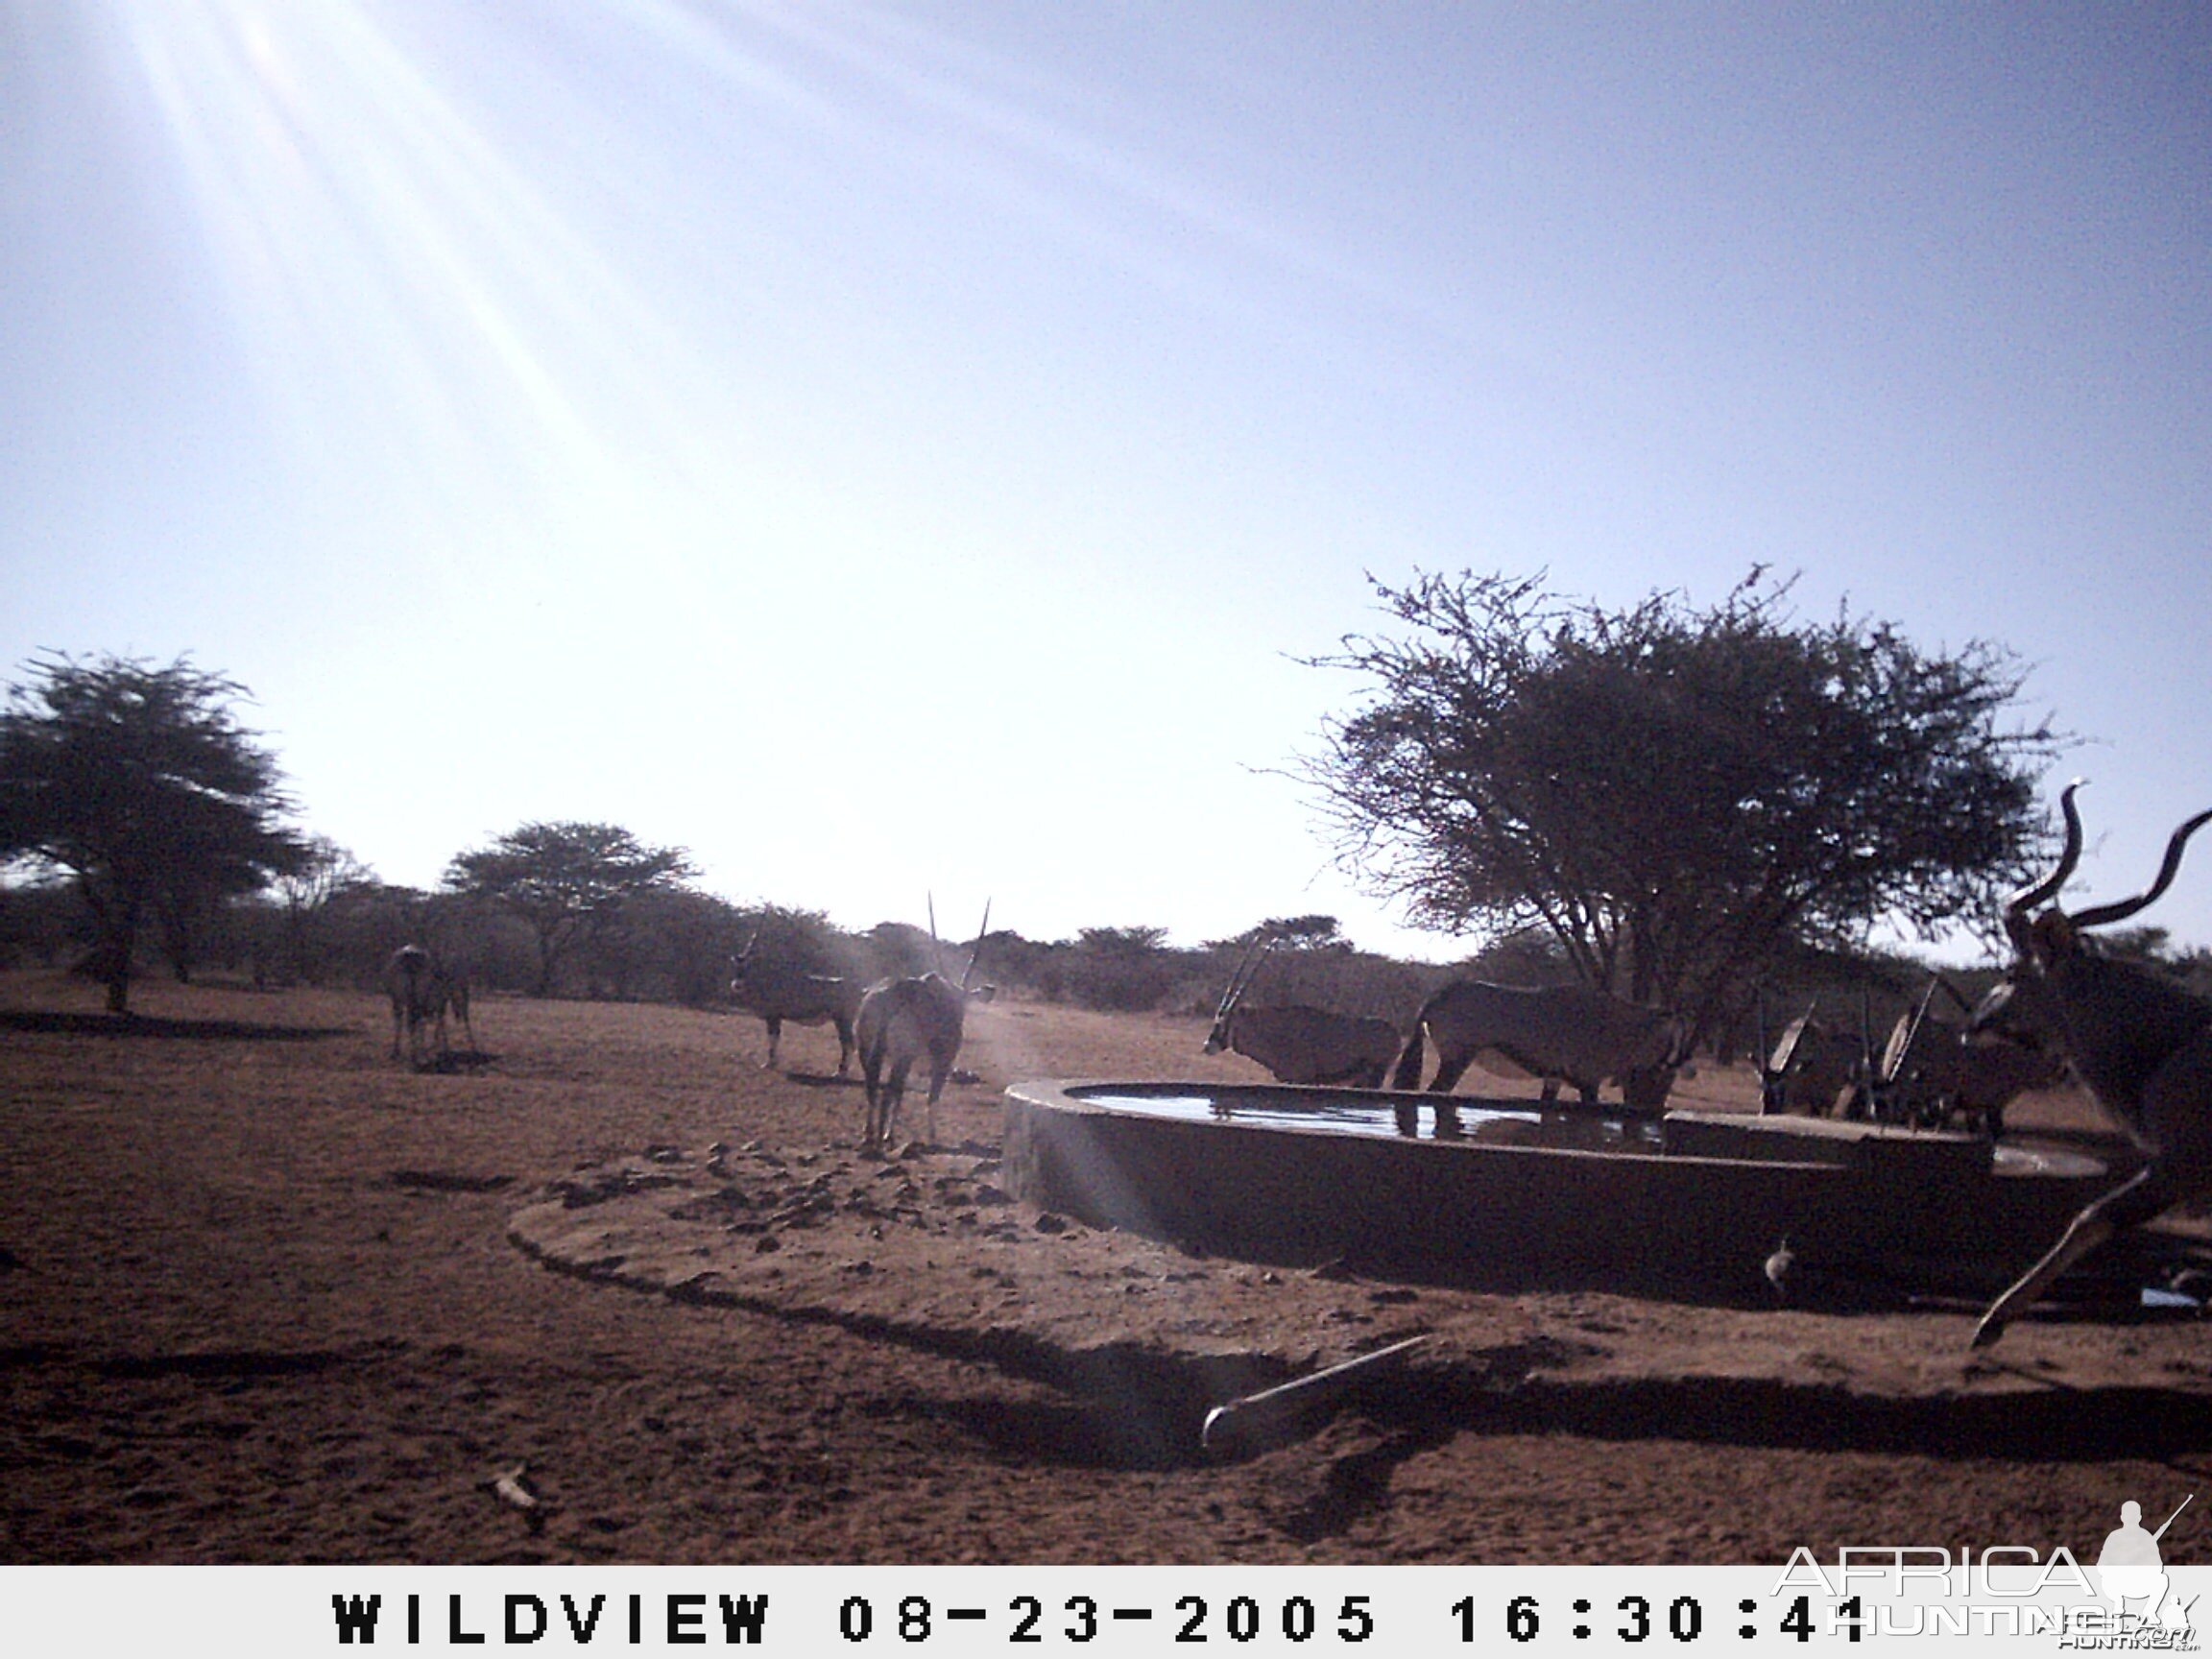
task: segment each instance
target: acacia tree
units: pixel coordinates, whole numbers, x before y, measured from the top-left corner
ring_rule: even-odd
[[[1713,609],[1695,611],[1679,592],[1657,592],[1619,613],[1547,592],[1543,579],[1464,573],[1373,587],[1404,635],[1346,637],[1341,653],[1309,661],[1368,677],[1365,705],[1325,728],[1326,750],[1300,762],[1336,832],[1340,861],[1427,925],[1496,938],[1533,926],[1551,935],[1584,982],[1709,1022],[1728,996],[1791,943],[1860,944],[1875,917],[1894,917],[1927,936],[1962,917],[1986,919],[2042,845],[2033,783],[2062,740],[2043,724],[2005,725],[2024,677],[2008,651],[1978,641],[1951,655],[1921,653],[1888,623],[1799,624],[1786,611],[1787,589],[1749,580]]]
[[[239,683],[194,667],[184,656],[164,667],[111,655],[82,662],[65,656],[31,664],[32,681],[12,686],[0,723],[0,860],[17,860],[65,876],[93,915],[97,936],[91,966],[107,989],[109,1011],[126,1013],[132,955],[142,926],[156,923],[180,977],[188,973],[196,928],[222,903],[300,867],[305,845],[277,820],[288,808],[276,762],[232,716],[228,705],[248,694]]]
[[[1242,952],[1259,944],[1269,943],[1279,950],[1349,951],[1353,943],[1342,934],[1338,919],[1332,915],[1315,913],[1293,917],[1270,917],[1238,934],[1202,942],[1207,950]]]
[[[376,884],[373,872],[349,851],[325,835],[307,836],[298,867],[280,876],[274,885],[281,909],[284,957],[292,979],[309,984],[322,983],[324,964],[323,933],[330,911],[339,902]]]
[[[607,928],[620,914],[625,901],[638,894],[670,888],[696,874],[685,849],[647,847],[626,830],[612,824],[528,823],[497,838],[491,847],[457,854],[445,876],[448,888],[493,901],[525,919],[536,935],[540,956],[535,995],[549,996],[559,964],[576,943]]]

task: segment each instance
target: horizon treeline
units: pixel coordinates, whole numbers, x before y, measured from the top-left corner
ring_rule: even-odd
[[[1071,938],[1039,942],[1008,927],[990,931],[976,954],[975,974],[1021,998],[1099,1011],[1210,1017],[1238,964],[1257,942],[1274,940],[1249,993],[1253,1006],[1299,1003],[1390,1020],[1405,1029],[1424,999],[1447,980],[1473,975],[1513,984],[1574,983],[1575,974],[1559,950],[1531,936],[1509,939],[1452,964],[1413,963],[1357,949],[1327,916],[1268,919],[1234,937],[1174,947],[1161,926],[1087,926]],[[482,993],[538,995],[541,957],[530,924],[495,899],[390,884],[327,843],[319,871],[227,904],[196,938],[191,963],[170,961],[156,939],[140,945],[141,957],[175,976],[275,990],[297,986],[375,991],[388,956],[403,943],[423,943],[462,967]],[[889,921],[857,932],[837,927],[821,912],[760,902],[744,905],[679,883],[630,896],[564,955],[548,996],[727,1009],[733,958],[746,946],[802,972],[874,979],[934,969],[958,977],[974,940],[933,941],[926,930]],[[1723,1060],[1743,1058],[1811,1005],[1832,1025],[1867,1022],[1877,1039],[1925,987],[1930,967],[1906,952],[1801,953],[1708,1035],[1708,1051]],[[0,883],[0,969],[80,969],[94,944],[89,917],[62,882]],[[2200,992],[2212,991],[2212,950],[2175,950],[2162,928],[2121,930],[2106,948],[2162,965]],[[1946,972],[1970,997],[1996,979],[1996,969]]]

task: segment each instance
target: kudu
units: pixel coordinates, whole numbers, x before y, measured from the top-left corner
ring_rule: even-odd
[[[995,985],[970,986],[988,926],[989,902],[965,970],[957,986],[933,970],[917,976],[897,978],[871,986],[859,1003],[856,1026],[866,1097],[862,1150],[887,1152],[912,1064],[926,1054],[930,1065],[926,1131],[926,1143],[935,1144],[935,1110],[963,1041],[965,1009],[970,998],[989,1002],[996,995]],[[931,944],[937,949],[932,903]]]
[[[2055,1245],[1991,1305],[1973,1333],[1973,1347],[1987,1346],[2067,1269],[2118,1232],[2152,1219],[2174,1206],[2212,1196],[2212,1006],[2144,965],[2099,955],[2083,936],[2085,928],[2131,918],[2163,894],[2176,874],[2187,840],[2212,814],[2200,812],[2175,830],[2152,886],[2135,898],[2068,915],[2055,903],[2038,916],[2030,911],[2056,896],[2078,863],[2083,835],[2074,800],[2079,780],[2060,796],[2066,837],[2057,868],[2042,881],[2013,896],[2003,918],[2017,955],[2007,982],[1993,990],[1977,1013],[1976,1025],[2018,1034],[2064,1052],[2078,1075],[2148,1155],[2142,1168],[2080,1211]]]
[[[768,1038],[768,1053],[762,1069],[776,1068],[781,1028],[785,1021],[810,1025],[833,1024],[840,1044],[839,1078],[848,1076],[855,1041],[855,1022],[864,989],[857,979],[805,974],[780,962],[764,960],[756,954],[758,935],[754,934],[733,960],[730,994],[734,1004],[762,1018]]]
[[[1629,1112],[1660,1112],[1677,1073],[1687,1073],[1691,1035],[1687,1022],[1673,1014],[1647,1008],[1582,986],[1519,988],[1463,979],[1444,986],[1421,1007],[1390,1082],[1396,1091],[1420,1088],[1425,1034],[1436,1046],[1439,1066],[1428,1092],[1446,1097],[1473,1061],[1485,1052],[1500,1055],[1516,1067],[1544,1080],[1542,1098],[1554,1101],[1561,1081],[1575,1084],[1584,1103],[1594,1103],[1603,1081],[1618,1081]],[[1456,1111],[1441,1097],[1436,1103],[1438,1134],[1457,1132]],[[1396,1113],[1401,1133],[1414,1132],[1414,1108],[1402,1104]]]
[[[393,1011],[393,1057],[400,1057],[402,1032],[406,1039],[406,1054],[413,1065],[422,1065],[422,1038],[426,1027],[434,1025],[439,1054],[449,1052],[448,1012],[461,1022],[473,1051],[476,1043],[470,1019],[470,994],[467,978],[421,946],[407,944],[395,950],[384,967],[383,981]]]
[[[1229,1049],[1260,1063],[1280,1082],[1310,1085],[1346,1085],[1366,1089],[1378,1089],[1403,1043],[1396,1025],[1381,1019],[1353,1017],[1300,1004],[1250,1010],[1243,1004],[1244,994],[1275,941],[1254,945],[1238,964],[1224,994],[1202,1051],[1211,1054]]]

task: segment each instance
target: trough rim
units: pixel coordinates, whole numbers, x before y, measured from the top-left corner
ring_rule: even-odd
[[[1353,1090],[1341,1085],[1251,1084],[1198,1081],[1068,1078],[1026,1080],[1007,1085],[1002,1094],[1030,1106],[1168,1126],[1175,1130],[1214,1130],[1307,1137],[1342,1136],[1344,1132],[1320,1125],[1241,1122],[1232,1117],[1203,1121],[1166,1118],[1099,1103],[1070,1093],[1081,1089],[1112,1089],[1133,1094],[1232,1094],[1247,1098],[1358,1094],[1384,1102],[1408,1101],[1434,1105],[1441,1097],[1461,1110],[1562,1111],[1609,1118],[1639,1118],[1662,1122],[1667,1115],[1633,1114],[1606,1104],[1558,1101],[1541,1104],[1518,1098],[1471,1095],[1439,1096],[1424,1091]],[[1851,1166],[1834,1159],[1743,1159],[1670,1151],[1662,1146],[1648,1151],[1625,1152],[1479,1141],[1474,1138],[1362,1137],[1374,1143],[1453,1156],[1472,1154],[1543,1159],[1663,1162],[1670,1166],[1848,1172]]]

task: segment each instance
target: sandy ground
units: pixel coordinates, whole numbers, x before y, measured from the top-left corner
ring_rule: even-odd
[[[2163,1516],[2212,1471],[2212,1344],[2200,1320],[2078,1310],[2017,1325],[1988,1358],[1968,1358],[1969,1310],[1702,1305],[1585,1293],[1486,1294],[1189,1254],[1166,1242],[1096,1232],[1009,1199],[998,1183],[998,1089],[1031,1075],[1257,1079],[1246,1061],[1199,1056],[1200,1024],[1000,1003],[974,1013],[964,1061],[980,1079],[949,1092],[933,1148],[881,1161],[858,1153],[859,1090],[838,1080],[828,1032],[786,1029],[782,1071],[766,1071],[757,1022],[677,1010],[495,1000],[479,1007],[480,1070],[418,1074],[392,1061],[383,1005],[364,996],[145,986],[128,1029],[96,1016],[97,992],[46,974],[0,978],[0,1555],[11,1562],[1766,1562],[1857,1542],[2064,1544],[2089,1558],[2126,1499]],[[1201,1452],[1196,1426],[1217,1400],[1420,1333],[1428,1337],[1388,1378],[1286,1443],[1229,1460]],[[2056,1094],[2013,1114],[2026,1129],[2093,1123],[2080,1101]],[[1720,1073],[1686,1088],[1683,1104],[1741,1104],[1746,1080]],[[2165,1542],[2169,1562],[2212,1560],[2209,1533],[2179,1525]],[[526,1508],[496,1487],[517,1471]]]

